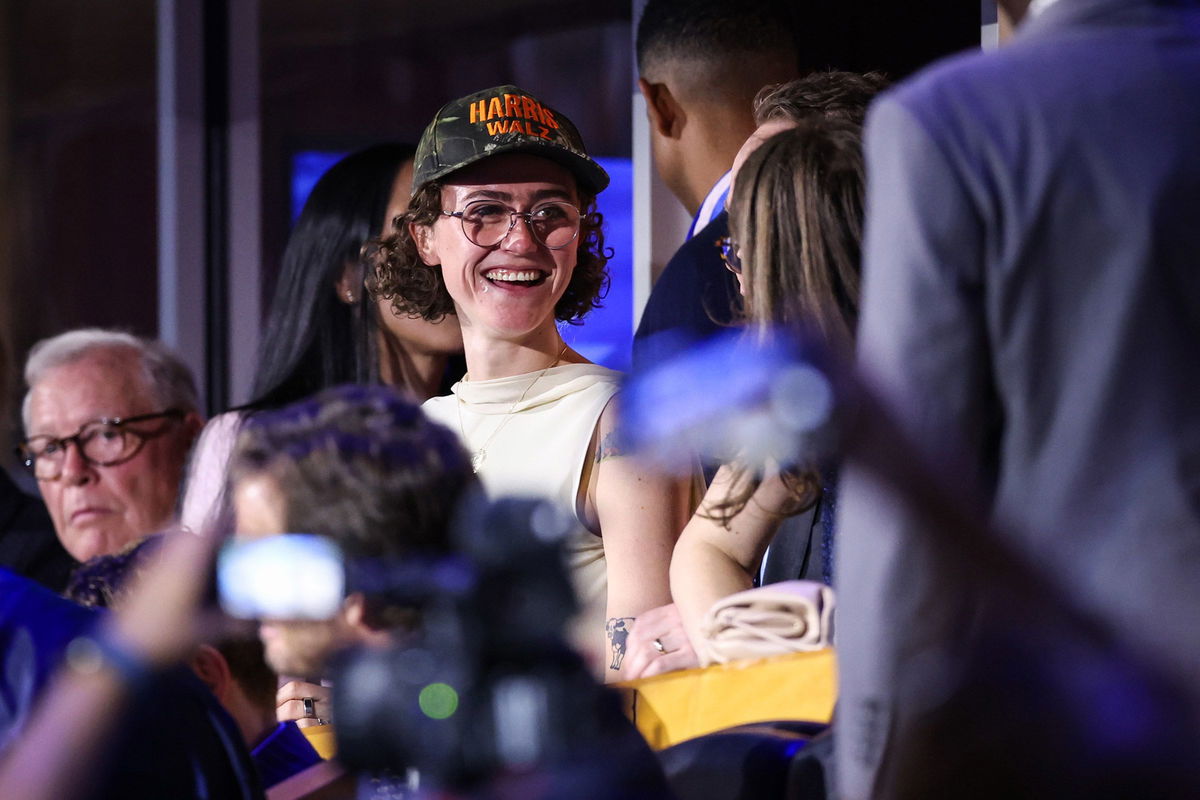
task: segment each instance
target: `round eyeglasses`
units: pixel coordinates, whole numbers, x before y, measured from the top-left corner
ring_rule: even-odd
[[[98,466],[113,466],[132,459],[140,450],[146,441],[166,433],[166,424],[150,430],[127,427],[135,423],[144,423],[159,419],[179,422],[186,416],[179,408],[123,418],[102,418],[84,423],[74,435],[60,438],[47,435],[35,436],[17,446],[16,452],[23,465],[39,480],[54,480],[61,476],[68,445],[74,443],[83,459],[90,464]]]
[[[730,235],[717,239],[714,244],[719,248],[722,260],[729,271],[739,275],[742,273],[742,262],[738,254],[739,245]]]
[[[554,201],[541,204],[526,212],[517,211],[502,203],[492,200],[480,200],[468,204],[463,210],[451,212],[442,211],[442,215],[459,218],[466,239],[479,246],[489,248],[497,245],[507,237],[519,218],[524,220],[539,243],[552,250],[560,249],[569,245],[578,236],[581,222],[581,213],[576,207],[565,201]]]

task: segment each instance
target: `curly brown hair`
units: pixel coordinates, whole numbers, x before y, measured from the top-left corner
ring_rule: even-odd
[[[865,73],[831,70],[813,72],[801,78],[786,83],[764,86],[753,99],[755,124],[759,126],[774,120],[786,120],[794,122],[817,119],[844,120],[860,129],[863,125],[867,108],[876,95],[888,87],[890,81],[884,73],[874,71]]]
[[[389,235],[370,240],[363,247],[362,256],[369,276],[365,284],[374,297],[390,300],[394,314],[435,321],[455,312],[453,302],[446,288],[441,270],[427,265],[421,260],[409,224],[431,226],[442,214],[441,182],[431,181],[415,193],[407,212],[397,218]],[[578,258],[568,287],[555,306],[555,319],[572,324],[580,324],[587,313],[600,305],[608,289],[609,277],[606,266],[613,252],[604,246],[603,217],[596,209],[595,196],[581,192],[580,206],[583,210],[580,225]]]

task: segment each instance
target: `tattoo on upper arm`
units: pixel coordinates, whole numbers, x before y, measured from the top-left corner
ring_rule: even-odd
[[[608,458],[625,455],[624,451],[620,446],[617,431],[614,430],[605,435],[599,444],[596,451],[595,461],[597,464]]]
[[[623,617],[621,618],[611,618],[606,621],[606,632],[612,657],[609,668],[613,670],[619,670],[626,652],[627,639],[632,625],[636,617]]]

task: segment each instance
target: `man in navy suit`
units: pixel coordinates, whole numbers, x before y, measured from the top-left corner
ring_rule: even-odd
[[[949,59],[906,82],[874,104],[867,122],[868,209],[858,352],[861,369],[888,402],[907,435],[933,453],[959,453],[1007,544],[1051,575],[1077,604],[1109,625],[1123,644],[1191,687],[1200,670],[1200,437],[1200,146],[1200,14],[1193,0],[1000,0],[1019,25],[1014,41],[997,52]],[[844,798],[872,798],[892,785],[896,735],[933,699],[917,686],[950,638],[951,614],[971,609],[979,586],[951,592],[916,518],[860,469],[843,470],[836,579],[839,590],[839,775]]]
[[[733,320],[740,298],[734,277],[724,268],[717,242],[728,234],[724,210],[734,156],[755,129],[752,100],[763,86],[796,78],[798,61],[789,18],[773,3],[760,0],[732,4],[723,0],[648,0],[639,21],[636,44],[640,89],[646,103],[655,168],[667,186],[693,217],[686,241],[663,269],[644,310],[634,340],[634,368],[644,368],[672,354],[675,350],[716,333]],[[665,331],[675,332],[671,343],[654,336]]]

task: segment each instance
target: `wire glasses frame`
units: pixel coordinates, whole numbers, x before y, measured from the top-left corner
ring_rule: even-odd
[[[725,236],[716,240],[714,244],[719,249],[722,260],[729,271],[739,276],[742,272],[742,262],[738,254],[739,244],[730,236]]]
[[[17,445],[16,452],[21,462],[39,480],[55,480],[61,476],[67,452],[67,445],[73,443],[86,463],[97,466],[113,466],[132,459],[147,441],[166,433],[166,425],[151,431],[132,429],[127,425],[159,419],[182,420],[186,415],[182,410],[173,409],[123,418],[102,418],[84,423],[73,435],[59,438],[47,435],[35,436]]]
[[[518,211],[502,203],[491,200],[480,200],[468,204],[463,210],[450,212],[442,211],[442,215],[459,218],[464,236],[478,246],[488,248],[498,245],[509,235],[519,218],[523,219],[537,241],[549,249],[556,250],[569,246],[579,235],[582,215],[578,208],[565,201],[553,201],[541,204],[526,212]]]

